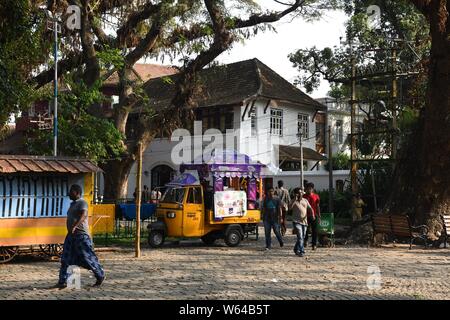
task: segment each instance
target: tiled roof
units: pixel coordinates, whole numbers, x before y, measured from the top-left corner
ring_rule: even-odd
[[[178,69],[168,66],[153,64],[135,64],[133,67],[133,73],[131,79],[133,81],[139,80],[145,82],[151,79],[161,77],[178,73]],[[117,72],[114,72],[111,76],[104,81],[104,85],[117,85],[119,82],[119,78]]]
[[[42,172],[67,173],[76,174],[80,173],[101,172],[102,170],[90,161],[85,159],[74,158],[52,157],[33,156],[23,155],[0,155],[0,173],[37,172]]]
[[[326,110],[325,106],[316,101],[290,83],[256,58],[226,65],[212,67],[200,71],[197,75],[197,79],[199,84],[193,96],[194,104],[199,107],[226,105],[238,104],[249,99],[258,97],[277,100],[286,101],[308,108],[316,110]],[[161,108],[168,107],[176,92],[176,81],[180,75],[173,75],[149,80],[145,85],[145,89],[150,99],[150,105],[156,109]]]

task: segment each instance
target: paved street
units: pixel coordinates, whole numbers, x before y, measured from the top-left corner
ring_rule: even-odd
[[[57,281],[59,263],[41,258],[21,257],[12,263],[0,266],[0,299],[296,299],[444,299],[449,297],[450,289],[450,249],[424,249],[418,245],[411,251],[405,246],[378,248],[353,247],[319,248],[316,252],[307,251],[308,258],[299,258],[293,255],[294,236],[288,235],[284,249],[277,247],[268,252],[263,251],[263,239],[246,241],[238,248],[230,248],[221,243],[214,247],[207,247],[199,242],[183,242],[179,245],[166,245],[163,249],[152,250],[144,246],[141,260],[135,260],[133,250],[101,251],[99,256],[107,274],[107,280],[102,288],[90,288],[95,281],[90,272],[82,269],[81,290],[71,289],[60,290],[47,288]],[[381,289],[369,290],[367,286],[369,266],[379,267],[381,272]]]

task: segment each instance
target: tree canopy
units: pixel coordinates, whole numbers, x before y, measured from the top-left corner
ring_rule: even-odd
[[[162,129],[169,132],[182,124],[183,120],[192,118],[193,101],[190,97],[199,80],[196,75],[199,70],[213,63],[220,54],[232,47],[234,43],[245,40],[256,34],[273,28],[271,24],[285,17],[311,19],[318,18],[324,9],[334,7],[338,0],[303,0],[275,1],[282,9],[278,11],[265,10],[256,1],[248,0],[154,0],[104,0],[30,1],[20,0],[29,7],[29,11],[23,11],[25,17],[41,27],[28,26],[27,32],[33,34],[33,40],[42,45],[37,63],[28,64],[23,61],[18,63],[27,65],[30,69],[19,82],[44,99],[51,99],[50,85],[54,72],[50,57],[52,34],[45,30],[45,15],[38,8],[39,4],[52,12],[61,14],[64,21],[66,9],[69,5],[78,5],[81,10],[81,30],[62,29],[58,67],[60,85],[71,83],[61,94],[60,152],[69,155],[84,154],[102,163],[106,175],[121,181],[107,181],[106,185],[112,189],[113,196],[123,193],[124,183],[135,160],[139,143],[146,147]],[[177,93],[170,106],[157,112],[146,107],[146,102],[153,97],[144,93],[142,83],[133,79],[133,66],[143,58],[158,58],[162,61],[179,59],[181,63],[180,76],[175,86]],[[119,79],[119,101],[108,118],[101,112],[99,106],[103,98],[101,91],[102,82],[115,72]],[[51,133],[40,132],[33,134],[28,151],[41,154],[50,151]],[[132,111],[139,107],[142,111],[139,117],[130,118]],[[18,102],[14,104],[23,106],[26,102]],[[5,23],[5,28],[10,28],[9,23]],[[130,137],[130,127],[134,133]]]

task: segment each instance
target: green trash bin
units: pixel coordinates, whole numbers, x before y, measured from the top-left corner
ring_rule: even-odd
[[[318,224],[318,229],[319,243],[323,246],[327,245],[330,247],[334,246],[334,213],[321,213],[321,220],[319,226]]]

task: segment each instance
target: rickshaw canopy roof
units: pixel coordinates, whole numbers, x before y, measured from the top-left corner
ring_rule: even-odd
[[[248,176],[259,177],[261,169],[265,165],[258,162],[254,161],[247,155],[238,152],[234,150],[220,149],[214,149],[211,154],[194,159],[193,163],[187,164],[182,164],[179,171],[183,172],[186,170],[197,170],[201,178],[208,176],[210,172],[217,177],[237,177]]]
[[[41,156],[19,155],[0,155],[0,173],[65,173],[74,174],[98,172],[102,172],[102,170],[89,160],[80,158],[58,157]]]
[[[177,176],[170,182],[165,186],[169,186],[174,187],[179,187],[193,185],[200,185],[200,183],[199,178],[197,173],[192,171],[190,172],[185,172]]]

